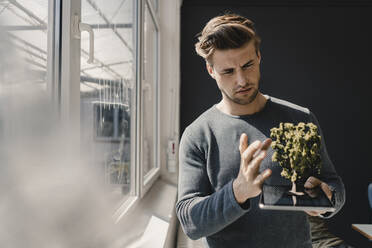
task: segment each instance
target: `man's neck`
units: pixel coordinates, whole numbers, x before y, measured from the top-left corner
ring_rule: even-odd
[[[238,116],[245,115],[249,115],[253,114],[262,110],[265,105],[267,101],[267,99],[263,94],[259,92],[255,100],[250,103],[246,105],[242,105],[223,99],[218,103],[216,107],[222,112],[231,115]]]

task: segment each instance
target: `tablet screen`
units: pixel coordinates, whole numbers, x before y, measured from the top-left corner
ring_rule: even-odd
[[[292,210],[305,210],[309,211],[313,210],[320,211],[336,211],[333,205],[323,192],[320,187],[315,188],[311,190],[303,191],[303,195],[295,195],[289,192],[292,186],[285,186],[263,185],[263,187],[259,207],[265,209]]]

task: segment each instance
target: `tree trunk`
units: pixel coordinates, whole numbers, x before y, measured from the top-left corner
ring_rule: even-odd
[[[304,192],[298,191],[297,192],[297,187],[296,182],[292,182],[292,187],[290,191],[288,191],[292,194],[297,196],[304,195]]]

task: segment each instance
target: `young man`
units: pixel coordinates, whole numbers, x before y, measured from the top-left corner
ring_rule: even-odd
[[[289,181],[280,176],[281,167],[271,160],[273,151],[270,145],[270,128],[279,126],[279,122],[313,122],[320,128],[316,118],[308,109],[270,96],[264,95],[259,91],[261,54],[259,49],[260,40],[250,20],[238,15],[225,15],[216,17],[209,21],[203,30],[196,45],[196,52],[205,59],[208,73],[215,79],[222,94],[222,100],[204,113],[185,129],[181,139],[180,148],[179,198],[176,207],[176,211],[184,232],[192,239],[203,238],[206,247],[270,247],[283,247],[287,248],[312,247],[307,214],[327,218],[332,216],[343,206],[345,199],[344,187],[328,156],[324,142],[321,149],[322,162],[323,166],[319,178],[311,177],[306,181],[305,187],[311,188],[319,185],[334,203],[337,210],[332,213],[260,210],[258,206],[259,195],[264,181],[276,185],[288,185]]]

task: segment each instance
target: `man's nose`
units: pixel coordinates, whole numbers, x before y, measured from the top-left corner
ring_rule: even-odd
[[[238,85],[242,86],[242,87],[246,85],[246,81],[247,81],[245,76],[242,70],[238,70],[237,73],[237,81]]]

